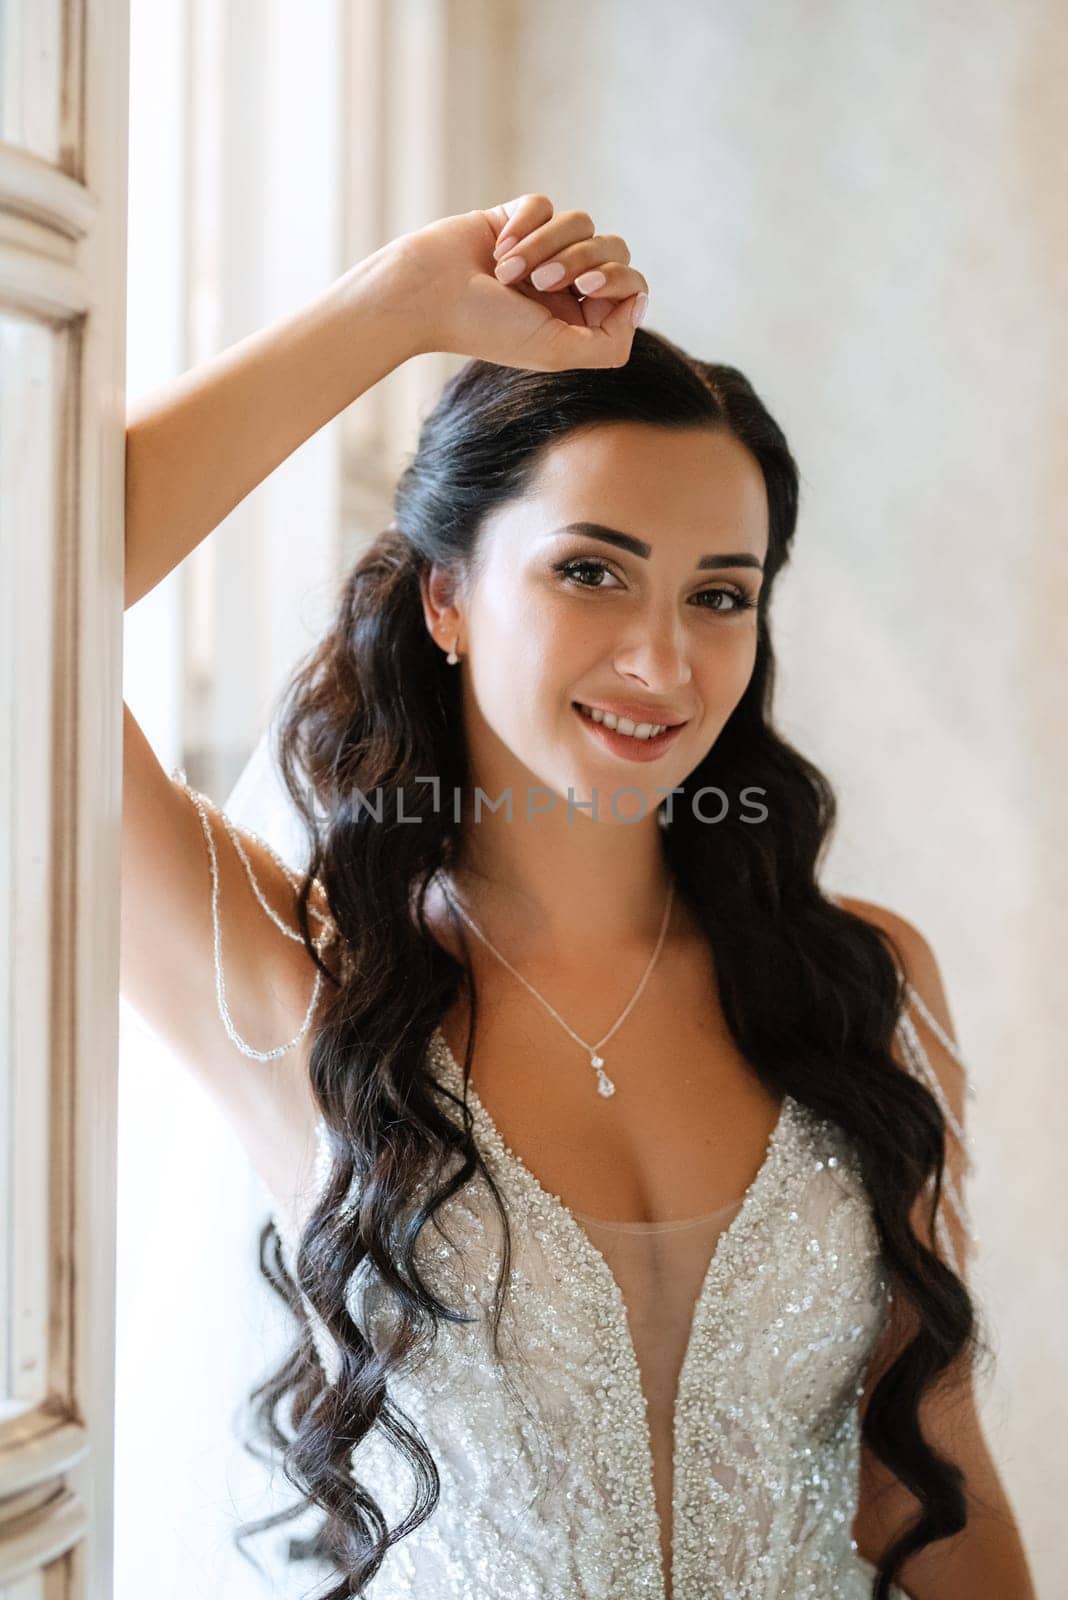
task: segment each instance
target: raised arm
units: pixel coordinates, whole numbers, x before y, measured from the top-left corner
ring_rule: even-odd
[[[305,440],[398,365],[427,347],[406,237],[392,242],[351,268],[309,304],[230,347],[129,409],[126,437],[125,603],[127,608],[157,585],[264,479]]]
[[[299,935],[293,876],[271,851],[165,772],[128,706],[124,721],[121,984],[126,998],[201,1081],[237,1129],[263,1179],[284,1198],[309,1143],[314,1115],[306,1078],[310,1010],[317,1000],[316,970]],[[234,346],[133,408],[127,430],[126,605],[155,587],[282,459],[360,394],[423,346],[418,306],[406,296],[413,282],[401,240],[356,265],[310,304]],[[321,917],[310,922],[313,935],[328,928],[322,894],[312,900]]]

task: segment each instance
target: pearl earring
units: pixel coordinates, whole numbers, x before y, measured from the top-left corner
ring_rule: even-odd
[[[453,665],[457,664],[459,660],[455,647],[458,640],[454,639],[452,648],[446,657],[448,664]]]

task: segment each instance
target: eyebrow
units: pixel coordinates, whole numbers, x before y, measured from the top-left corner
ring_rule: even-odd
[[[553,530],[554,536],[565,534],[577,534],[600,540],[623,549],[643,559],[648,559],[652,554],[652,545],[634,536],[595,522],[577,521]],[[763,563],[755,556],[749,552],[719,553],[703,555],[696,564],[699,569],[745,567],[763,571]]]

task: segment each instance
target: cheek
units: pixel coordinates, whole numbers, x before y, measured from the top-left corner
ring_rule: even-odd
[[[481,621],[488,625],[482,630],[503,659],[519,658],[545,660],[554,649],[564,647],[582,628],[574,608],[562,603],[561,597],[537,582],[521,579],[511,584],[498,584],[487,599]]]
[[[546,626],[546,618],[529,609],[525,614],[513,612],[505,626],[480,632],[478,657],[471,683],[483,715],[509,744],[522,744],[544,720],[546,699],[556,682],[566,682],[566,667],[558,638]]]
[[[558,691],[566,693],[576,682],[587,678],[611,654],[615,630],[605,620],[580,617],[573,609],[551,605],[530,609],[512,629],[524,635],[523,658],[529,694],[532,699],[552,699]]]
[[[697,684],[697,695],[712,728],[721,728],[732,713],[750,684],[756,662],[756,630],[746,637],[716,640],[715,647],[700,651],[700,667],[694,660],[694,677]]]
[[[757,655],[757,633],[754,625],[745,629],[739,628],[730,636],[717,639],[702,655],[702,682],[706,703],[728,714],[742,697],[751,679]]]
[[[737,691],[739,698],[751,679],[757,658],[758,640],[756,625],[754,623],[746,629],[745,636],[737,652],[736,662],[737,684]]]
[[[503,693],[513,678],[516,694],[521,694],[529,676],[545,653],[544,637],[547,627],[545,610],[532,602],[533,598],[521,584],[510,587],[500,584],[483,596],[479,613],[472,618],[471,628],[485,689]]]

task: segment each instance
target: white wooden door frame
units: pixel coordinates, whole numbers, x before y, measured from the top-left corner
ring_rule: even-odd
[[[0,782],[28,816],[31,802],[44,806],[50,850],[35,919],[45,936],[20,942],[22,919],[9,928],[8,1025],[1,1040],[8,1093],[3,1164],[14,1237],[7,1240],[10,1295],[0,1310],[11,1334],[28,1318],[42,1325],[42,1360],[3,1374],[8,1392],[0,1419],[0,1589],[64,1599],[111,1593],[117,1028],[121,793],[128,15],[125,0],[11,0],[3,26],[31,33],[44,11],[58,23],[59,54],[40,64],[43,84],[58,88],[60,139],[54,164],[12,144],[0,144],[0,312],[52,328],[60,358],[53,528],[3,525],[10,572],[17,569],[51,600],[30,620],[44,624],[35,639],[50,672],[13,678],[9,699],[19,712],[17,727],[35,730],[33,761],[16,747]],[[30,1003],[43,993],[45,1022],[37,1060],[25,1059],[30,1030],[16,1026],[17,1009]],[[4,503],[17,509],[27,497],[5,484]],[[3,892],[0,915],[11,917],[13,897]],[[24,1154],[37,1147],[45,1172]],[[21,861],[16,834],[11,859]]]

